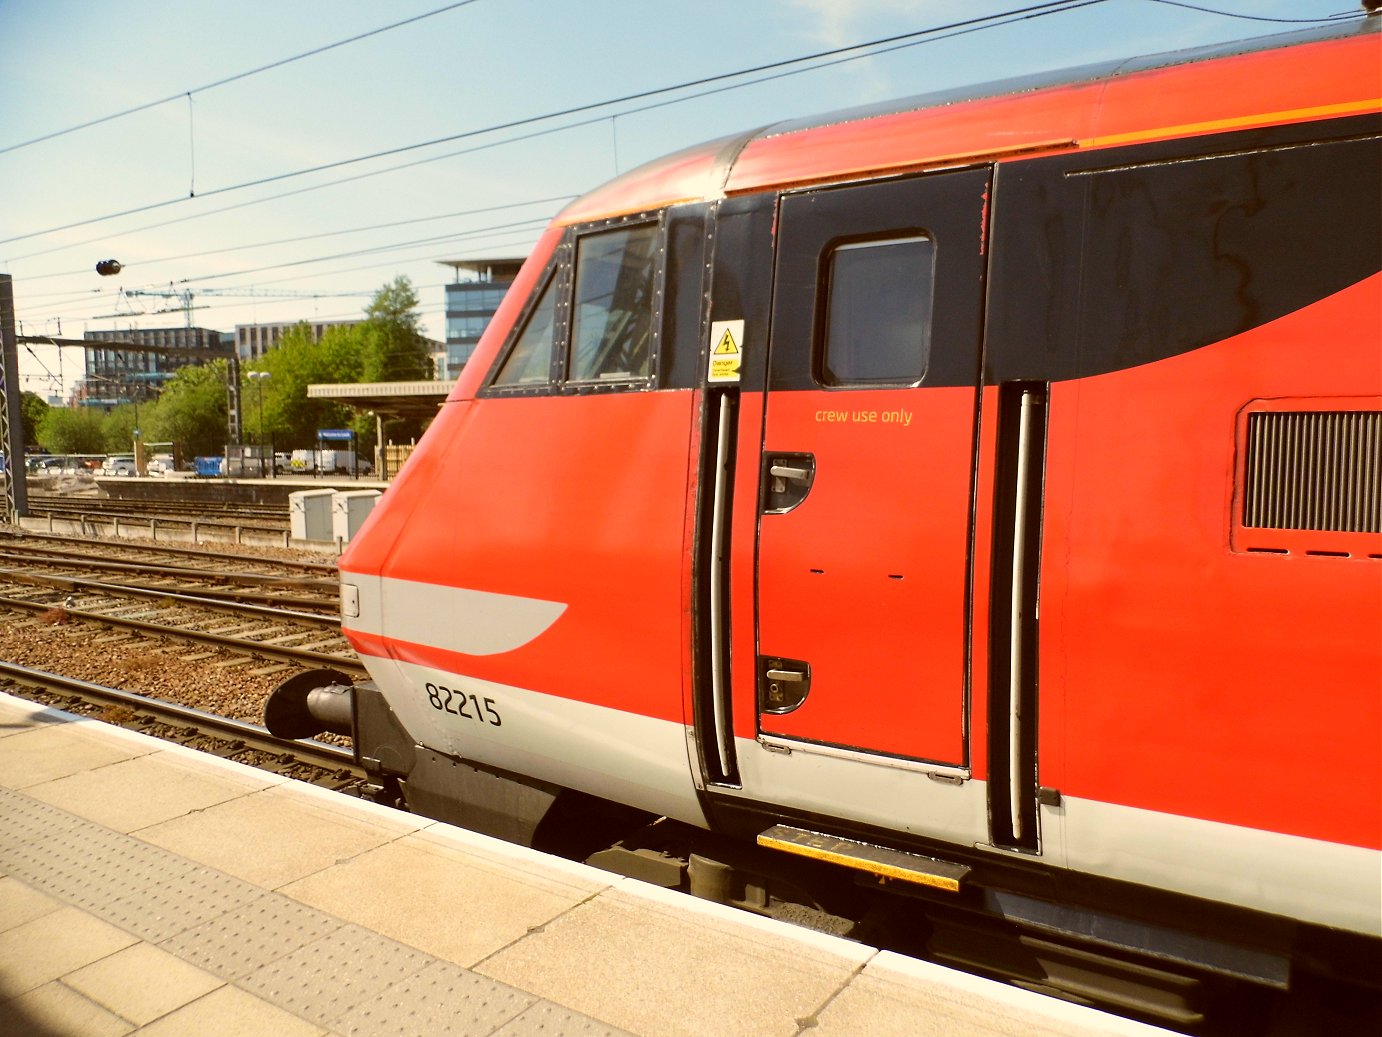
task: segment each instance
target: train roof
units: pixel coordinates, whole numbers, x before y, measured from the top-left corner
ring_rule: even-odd
[[[1041,152],[1056,152],[1376,111],[1382,74],[1381,16],[1370,16],[1334,25],[1192,49],[1119,60],[936,92],[777,123],[699,144],[637,167],[573,202],[558,216],[557,223],[570,224],[744,193],[861,176],[970,164]]]

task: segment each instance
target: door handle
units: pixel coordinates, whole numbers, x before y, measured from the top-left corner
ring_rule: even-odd
[[[809,480],[812,474],[810,468],[790,466],[783,464],[772,464],[769,469],[769,473],[773,478],[773,493],[780,493],[785,492],[786,488],[784,480],[805,481]]]
[[[760,656],[758,660],[759,677],[758,686],[759,707],[760,713],[781,715],[795,711],[805,700],[811,688],[811,668],[808,661]]]
[[[764,456],[763,465],[762,513],[767,514],[781,514],[791,511],[805,500],[813,485],[816,465],[814,455],[807,453],[773,453]]]
[[[806,675],[802,671],[778,669],[767,669],[765,675],[770,680],[794,683],[802,682],[806,679]]]

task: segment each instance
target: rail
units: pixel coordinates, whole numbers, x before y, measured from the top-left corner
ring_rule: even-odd
[[[103,704],[119,705],[153,716],[164,723],[192,727],[199,731],[240,741],[248,748],[271,753],[289,752],[319,764],[349,769],[358,776],[364,776],[364,770],[356,766],[352,750],[311,740],[288,740],[277,738],[260,725],[239,721],[142,695],[7,662],[0,661],[0,674],[18,682],[39,688],[58,691]]]

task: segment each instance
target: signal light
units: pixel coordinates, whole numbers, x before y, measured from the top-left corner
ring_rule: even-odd
[[[97,273],[102,276],[112,276],[120,273],[122,269],[122,265],[119,261],[112,259],[107,259],[97,263],[95,268]]]

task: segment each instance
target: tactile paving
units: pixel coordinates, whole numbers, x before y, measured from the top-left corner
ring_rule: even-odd
[[[0,823],[11,836],[0,847],[0,855],[6,855],[19,848],[17,844],[22,841],[41,840],[57,831],[84,823],[80,817],[44,803],[22,793],[0,787]]]
[[[273,1005],[342,1037],[625,1037],[617,1029],[352,924],[324,912],[13,790],[0,789],[0,872],[77,907],[231,983]]]
[[[210,868],[184,861],[186,866],[171,866],[165,875],[151,883],[125,891],[106,908],[108,920],[152,943],[160,943],[262,897],[263,891],[248,883]]]
[[[278,894],[264,892],[259,898],[239,909],[222,914],[201,925],[185,930],[162,944],[163,949],[224,979],[235,981],[341,928],[345,922]]]
[[[330,1021],[429,966],[435,959],[424,953],[354,925],[347,925],[247,975],[238,985],[248,991],[318,1025],[327,1026]]]
[[[0,868],[38,889],[154,943],[263,895],[257,887],[19,793],[0,790],[0,822],[8,836],[0,845]]]
[[[492,1037],[633,1037],[626,1031],[617,1029],[551,1002],[539,1001],[494,1033]]]
[[[500,1027],[513,1020],[538,999],[499,982],[477,975],[449,962],[436,961],[419,972],[351,1010],[332,1022],[331,1029],[348,1037],[411,1037],[423,1033],[439,1037],[487,1037]]]

